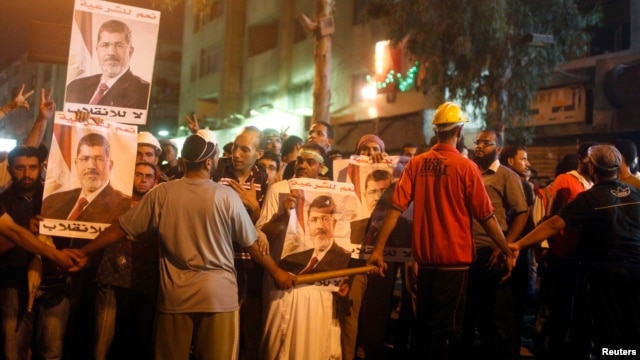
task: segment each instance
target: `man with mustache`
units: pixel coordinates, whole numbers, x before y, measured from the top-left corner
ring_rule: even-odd
[[[79,188],[52,194],[44,199],[42,207],[42,215],[46,218],[62,219],[104,223],[110,223],[130,208],[131,198],[110,186],[110,172],[113,167],[113,161],[110,157],[110,145],[103,135],[96,133],[90,133],[83,136],[78,143],[77,154],[75,161],[77,174],[82,186]]]
[[[334,216],[336,209],[336,205],[334,201],[330,196],[322,195],[315,198],[309,206],[307,220],[308,227],[314,248],[299,252],[293,253],[284,257],[279,264],[281,268],[294,274],[300,274],[342,269],[347,266],[350,258],[350,253],[345,249],[339,246],[334,240],[334,229],[337,222]]]
[[[65,102],[95,105],[112,106],[139,109],[147,109],[150,86],[148,82],[133,74],[129,66],[134,50],[132,43],[132,33],[127,24],[118,20],[108,20],[99,28],[95,51],[102,73],[74,80],[68,84],[66,94]]]

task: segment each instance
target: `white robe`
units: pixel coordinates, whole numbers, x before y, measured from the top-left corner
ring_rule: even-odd
[[[269,360],[295,360],[299,359],[312,360],[318,360],[341,359],[340,328],[336,315],[336,304],[335,297],[332,291],[336,287],[329,286],[301,285],[286,291],[276,290],[271,283],[266,308],[265,332],[262,339],[261,349],[262,359]]]

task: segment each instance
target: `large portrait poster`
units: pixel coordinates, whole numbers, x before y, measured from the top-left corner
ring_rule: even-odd
[[[351,257],[350,242],[350,221],[354,218],[356,207],[356,199],[352,184],[305,178],[296,178],[289,180],[290,189],[297,198],[296,207],[291,212],[279,266],[290,273],[297,275],[347,269]],[[343,279],[323,281],[315,284],[329,287],[339,286]]]
[[[357,200],[357,208],[356,215],[350,224],[351,229],[350,244],[353,258],[367,259],[375,244],[373,240],[390,205],[390,200],[394,184],[400,176],[409,158],[398,156],[389,156],[379,163],[374,163],[366,156],[353,155],[348,159],[338,160],[333,162],[334,172],[334,178],[339,181],[353,184]],[[411,245],[410,229],[403,229],[401,238],[395,239],[401,232],[396,232],[388,239],[385,249],[385,259],[392,261],[411,261]],[[408,209],[403,214],[398,226],[398,230],[411,223],[411,213]]]
[[[71,36],[64,106],[66,112],[84,111],[109,120],[123,123],[138,124],[146,123],[159,27],[160,12],[106,1],[88,0],[75,0]]]
[[[41,213],[45,220],[40,223],[40,233],[48,235],[93,239],[115,219],[130,208],[137,144],[137,126],[106,121],[99,123],[91,121],[80,122],[75,120],[75,114],[56,112],[50,151],[48,160]]]

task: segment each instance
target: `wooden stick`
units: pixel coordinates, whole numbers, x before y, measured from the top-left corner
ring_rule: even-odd
[[[371,271],[377,267],[370,265],[368,266],[351,268],[314,273],[299,275],[297,277],[296,284],[311,284],[319,281],[336,278],[352,275],[367,273]]]

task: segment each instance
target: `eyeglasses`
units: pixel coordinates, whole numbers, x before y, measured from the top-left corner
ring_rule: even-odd
[[[266,142],[267,144],[280,143],[283,141],[279,138],[275,138],[273,139],[267,139]]]
[[[77,158],[78,161],[84,164],[88,163],[91,159],[92,160],[97,164],[104,164],[107,159],[106,157],[98,155],[99,156],[82,156]]]
[[[319,216],[321,217],[313,216],[315,217],[311,217],[308,219],[309,223],[314,224],[321,222],[324,224],[326,224],[330,222],[330,221],[334,219],[332,216]]]
[[[483,146],[487,147],[488,146],[493,146],[497,144],[495,142],[491,142],[487,140],[477,140],[473,142],[475,143],[474,144],[478,146],[482,145]]]
[[[382,188],[384,189],[375,189],[367,190],[365,193],[366,196],[382,196],[382,195],[386,189],[387,188]]]
[[[126,44],[121,42],[112,43],[108,42],[103,42],[96,45],[100,48],[104,50],[108,49],[112,46],[114,46],[117,50],[121,50],[125,49],[129,47],[130,46]]]
[[[136,172],[134,175],[135,178],[142,178],[146,180],[151,180],[155,178],[156,177],[152,174],[145,174]]]

